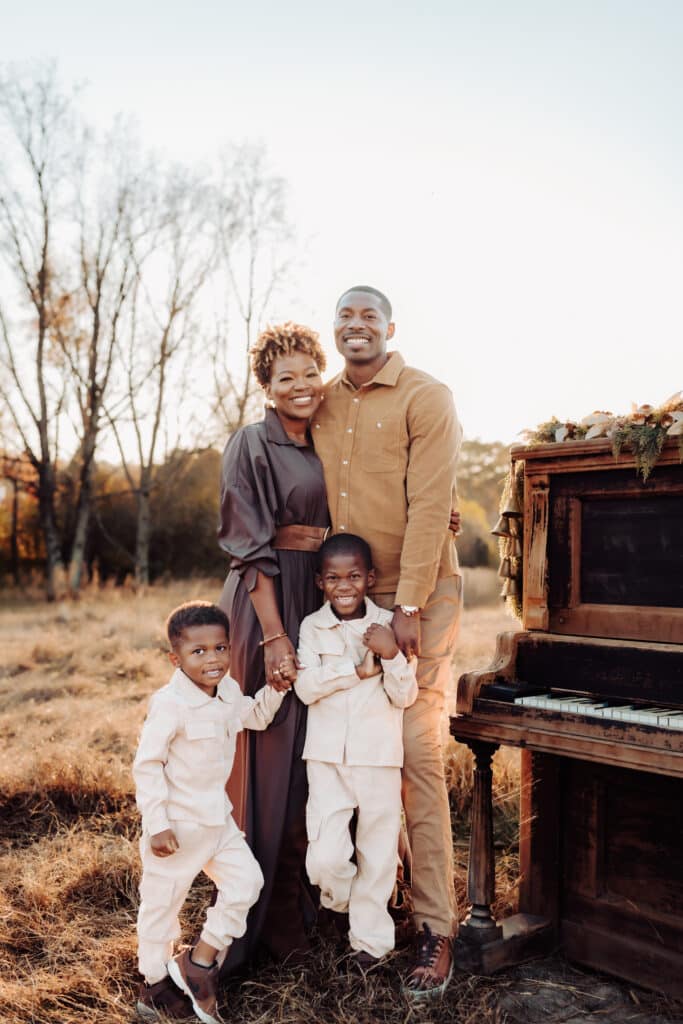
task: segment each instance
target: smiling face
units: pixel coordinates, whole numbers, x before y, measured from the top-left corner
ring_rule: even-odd
[[[338,553],[325,558],[321,567],[321,572],[316,577],[316,583],[330,603],[337,617],[344,620],[362,618],[365,613],[364,601],[367,591],[375,582],[375,570],[368,570],[362,557],[355,553]]]
[[[229,670],[230,660],[229,642],[224,626],[212,624],[189,626],[184,628],[180,637],[174,644],[169,658],[174,666],[180,668],[193,683],[209,696],[213,696],[220,681]]]
[[[386,361],[386,343],[394,334],[395,324],[387,318],[381,299],[370,292],[350,291],[341,297],[335,314],[334,329],[336,347],[345,359],[348,368],[361,368],[370,367],[375,373]]]
[[[265,389],[266,395],[273,403],[277,412],[287,431],[288,425],[300,426],[302,421],[308,421],[321,403],[323,392],[323,383],[319,368],[311,355],[296,351],[288,355],[279,356],[274,359],[269,383]]]

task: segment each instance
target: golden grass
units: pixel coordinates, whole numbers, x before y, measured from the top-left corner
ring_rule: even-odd
[[[0,626],[0,1018],[4,1024],[80,1024],[84,1020],[120,1024],[133,1021],[136,986],[135,931],[138,873],[137,826],[130,767],[148,696],[169,678],[162,623],[172,606],[191,598],[215,599],[221,587],[217,580],[153,587],[143,596],[109,590],[86,594],[76,603],[53,605],[4,597]],[[396,973],[366,984],[346,975],[336,947],[323,940],[305,978],[270,967],[230,985],[226,992],[226,1016],[233,1021],[329,1024],[424,1022],[430,1021],[499,1024],[516,1018],[501,1010],[499,996],[509,981],[459,976],[441,1004],[410,1008],[400,995]],[[507,910],[515,900],[518,773],[514,755],[498,754],[495,767],[498,908]],[[467,854],[466,825],[471,786],[470,752],[450,741],[446,754],[454,823],[457,897],[464,906]],[[495,633],[515,625],[498,606],[466,610],[455,671],[486,665],[493,651]],[[186,933],[191,935],[206,905],[209,889],[201,880],[194,888],[185,913]],[[405,954],[395,955],[398,970],[407,964]]]

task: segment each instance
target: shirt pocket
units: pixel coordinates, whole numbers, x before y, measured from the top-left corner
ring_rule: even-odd
[[[399,469],[400,455],[400,436],[401,420],[399,416],[380,416],[371,420],[363,427],[362,434],[361,464],[364,471],[372,473],[389,472],[394,472]]]
[[[199,720],[186,723],[186,736],[190,745],[191,757],[197,759],[198,763],[202,760],[206,762],[219,762],[223,760],[224,746],[227,742],[227,734],[220,731],[218,723],[210,720]]]
[[[201,721],[188,722],[186,725],[186,732],[188,740],[194,741],[197,740],[212,740],[217,738],[217,730],[215,722],[206,720]]]

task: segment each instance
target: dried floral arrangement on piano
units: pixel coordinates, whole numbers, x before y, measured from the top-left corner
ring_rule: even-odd
[[[659,406],[632,404],[631,413],[617,415],[604,411],[596,411],[579,421],[562,422],[555,417],[534,429],[522,432],[528,447],[533,448],[543,445],[598,440],[609,441],[615,461],[624,453],[629,453],[643,482],[647,481],[669,438],[677,438],[679,458],[683,462],[683,391],[678,391]],[[524,459],[513,460],[505,482],[500,507],[500,518],[491,532],[499,538],[500,559],[499,576],[504,580],[501,594],[515,618],[522,619],[523,563]]]

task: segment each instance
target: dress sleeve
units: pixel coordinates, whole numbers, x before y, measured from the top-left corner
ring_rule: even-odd
[[[230,567],[241,575],[249,591],[253,590],[256,584],[258,571],[271,577],[279,574],[279,567],[272,543],[276,529],[277,495],[265,449],[265,443],[253,429],[245,428],[233,434],[228,441],[223,456],[221,480],[219,544],[231,556]]]

